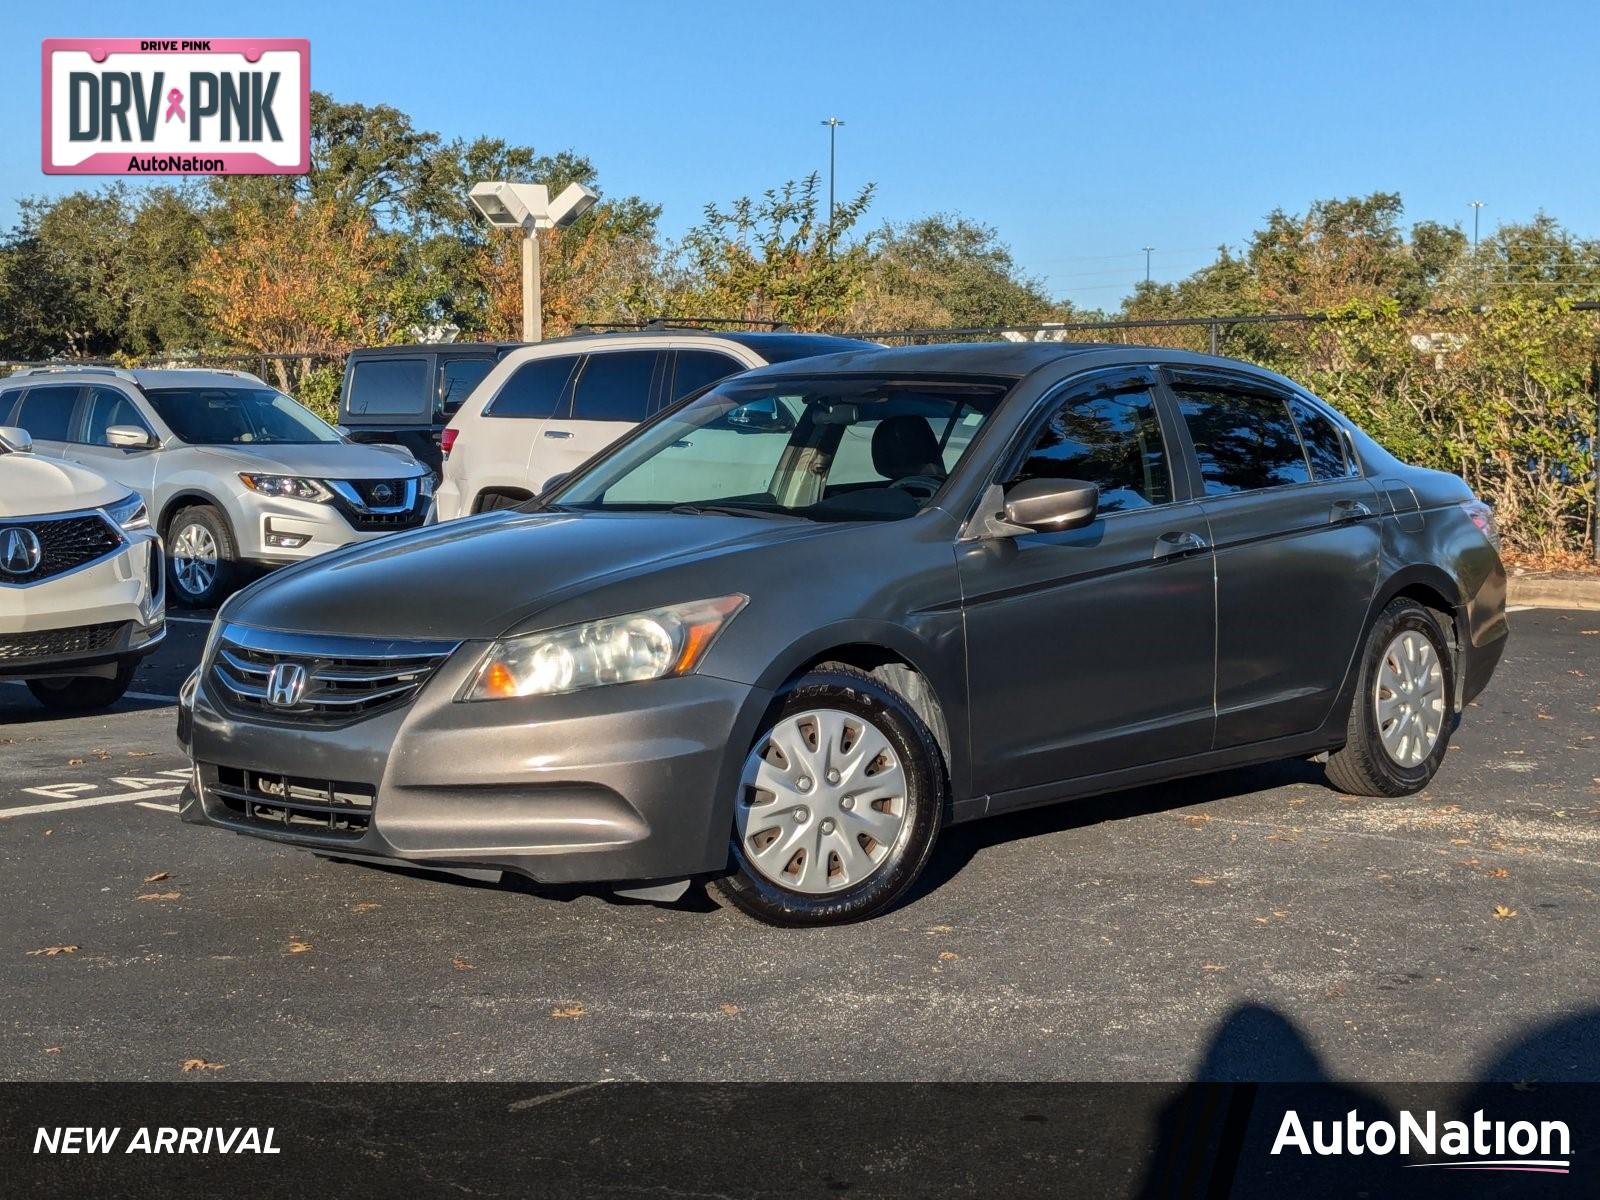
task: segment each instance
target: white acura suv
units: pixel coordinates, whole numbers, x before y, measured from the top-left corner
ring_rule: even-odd
[[[127,691],[139,661],[154,650],[165,636],[165,598],[161,544],[151,527],[144,501],[135,493],[87,469],[33,455],[31,435],[15,427],[0,427],[0,678],[22,679],[40,702],[56,710],[79,711],[109,706]]]

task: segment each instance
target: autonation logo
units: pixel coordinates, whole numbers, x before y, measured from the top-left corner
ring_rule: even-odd
[[[1385,1120],[1363,1121],[1353,1109],[1340,1121],[1312,1120],[1308,1131],[1296,1110],[1286,1110],[1270,1153],[1277,1155],[1293,1150],[1307,1156],[1413,1155],[1440,1160],[1407,1164],[1411,1168],[1568,1174],[1570,1169],[1570,1130],[1564,1121],[1491,1121],[1478,1109],[1469,1121],[1451,1120],[1440,1122],[1436,1113],[1428,1110],[1421,1118],[1403,1109],[1396,1123]]]

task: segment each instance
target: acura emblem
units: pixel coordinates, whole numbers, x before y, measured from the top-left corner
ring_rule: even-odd
[[[293,708],[301,702],[307,686],[307,672],[302,665],[295,663],[279,663],[272,668],[267,685],[267,702],[275,708]]]
[[[41,545],[37,536],[31,529],[20,527],[9,527],[0,534],[0,569],[11,575],[24,575],[32,573],[39,565],[42,555]]]

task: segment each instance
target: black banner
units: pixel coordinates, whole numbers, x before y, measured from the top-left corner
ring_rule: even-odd
[[[1600,1190],[1595,1154],[1600,1088],[1581,1085],[1080,1084],[802,1084],[736,1085],[572,1084],[262,1085],[199,1082],[179,1084],[13,1084],[0,1087],[0,1192],[26,1196],[371,1196],[807,1198],[1053,1196],[1211,1197],[1410,1196],[1579,1196]]]

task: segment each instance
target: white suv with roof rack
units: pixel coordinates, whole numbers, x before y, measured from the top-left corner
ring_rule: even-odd
[[[547,341],[509,351],[468,397],[442,432],[443,472],[436,503],[439,521],[523,503],[654,414],[730,375],[772,363],[867,348],[873,343],[829,335],[779,332],[709,332],[664,326],[635,332],[583,335]]]
[[[403,448],[353,444],[297,402],[244,371],[194,369],[125,370],[111,367],[54,366],[24,369],[0,382],[0,424],[19,427],[31,435],[35,454],[81,464],[138,493],[167,546],[173,597],[192,606],[212,606],[229,594],[241,563],[275,567],[352,543],[423,524],[431,502],[432,476]]]

